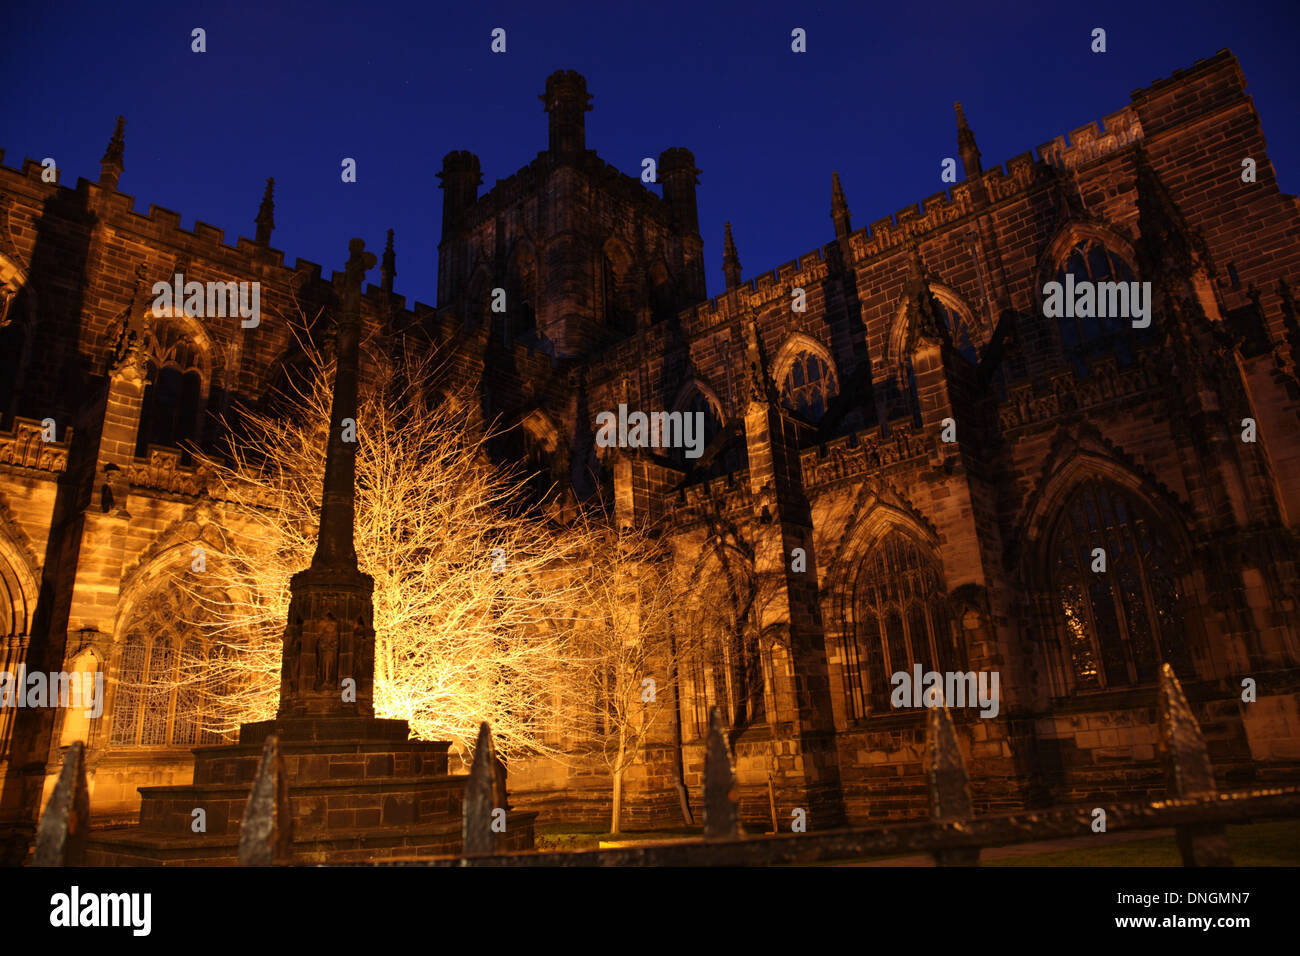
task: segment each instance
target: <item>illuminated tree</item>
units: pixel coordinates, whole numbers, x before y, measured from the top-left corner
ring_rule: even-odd
[[[670,553],[646,525],[607,524],[585,510],[574,522],[587,554],[579,576],[581,613],[574,634],[575,656],[588,671],[579,685],[589,690],[576,699],[584,714],[580,724],[588,747],[598,753],[610,775],[612,790],[611,833],[620,833],[625,773],[643,754],[646,743],[667,737],[676,718],[680,671],[694,649],[674,625],[674,613],[686,590],[674,571]]]
[[[529,511],[523,495],[526,477],[492,465],[484,451],[491,432],[476,423],[472,395],[447,387],[443,370],[433,358],[394,357],[369,347],[359,399],[355,542],[360,569],[374,578],[375,715],[408,720],[416,738],[450,741],[463,758],[473,747],[479,721],[488,720],[502,760],[524,755],[562,757],[557,743],[573,734],[575,675],[569,644],[583,590],[564,569],[590,552],[589,525],[561,528]],[[316,541],[332,380],[332,359],[304,334],[301,374],[278,395],[275,410],[245,412],[221,457],[206,456],[214,497],[226,502],[222,542],[207,558],[207,569],[183,584],[203,609],[209,634],[223,650],[189,677],[203,686],[205,714],[217,713],[224,731],[243,721],[271,719],[277,708],[282,637],[288,610],[290,576],[309,565]]]

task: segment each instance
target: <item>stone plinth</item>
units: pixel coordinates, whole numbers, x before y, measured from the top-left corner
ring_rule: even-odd
[[[365,718],[287,718],[242,725],[238,744],[195,749],[195,771],[191,786],[141,787],[140,825],[94,832],[87,852],[88,865],[232,865],[236,863],[239,828],[267,735],[278,733],[293,815],[294,863],[357,863],[373,860],[455,854],[461,850],[461,813],[467,776],[447,774],[449,743],[410,740],[406,721]],[[532,849],[535,812],[510,812],[499,845],[504,850]],[[195,809],[204,810],[205,833],[194,833]]]

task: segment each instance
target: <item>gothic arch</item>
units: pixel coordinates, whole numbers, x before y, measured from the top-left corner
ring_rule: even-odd
[[[151,309],[141,319],[146,332],[141,351],[144,358],[159,368],[174,367],[182,371],[193,369],[200,375],[205,391],[222,375],[225,356],[223,350],[217,347],[201,321],[177,307],[157,316]]]
[[[1093,441],[1086,445],[1059,441],[1022,520],[1022,551],[1017,560],[1028,603],[1028,637],[1044,657],[1052,697],[1083,691],[1121,688],[1154,681],[1159,660],[1171,662],[1181,677],[1192,678],[1211,662],[1197,608],[1194,556],[1186,530],[1189,514],[1165,488]],[[1107,563],[1098,569],[1097,547]]]
[[[765,721],[770,710],[766,691],[771,669],[771,636],[760,632],[756,602],[757,588],[748,558],[740,549],[713,536],[686,575],[691,593],[678,625],[682,637],[690,643],[691,652],[683,663],[682,717],[688,739],[702,739],[707,731],[709,710],[716,705],[722,710],[724,724],[738,730]]]
[[[789,374],[795,361],[801,354],[808,353],[818,356],[838,376],[838,369],[829,349],[815,338],[803,332],[795,332],[788,337],[777,352],[776,356],[771,365],[771,378],[779,387]]]
[[[1012,558],[1018,557],[1027,584],[1032,587],[1045,587],[1046,579],[1041,550],[1050,530],[1050,525],[1075,487],[1090,478],[1108,481],[1126,490],[1147,504],[1171,531],[1184,554],[1190,553],[1191,542],[1184,530],[1195,521],[1192,512],[1165,486],[1143,471],[1135,462],[1094,435],[1074,436],[1063,434],[1058,437],[1033,490],[1027,498],[1016,539],[1020,543]]]
[[[30,634],[31,618],[38,592],[37,564],[24,534],[12,520],[2,495],[0,495],[0,639],[25,637]]]
[[[937,552],[940,546],[939,534],[933,524],[907,499],[894,488],[875,481],[867,481],[858,491],[851,513],[856,516],[832,547],[823,581],[824,593],[833,595],[843,588],[846,579],[856,567],[858,556],[865,554],[870,545],[895,529],[901,530],[924,542]]]
[[[215,528],[211,525],[200,526],[192,519],[177,522],[124,578],[112,631],[112,645],[99,664],[107,673],[107,704],[105,711],[109,747],[182,747],[221,742],[220,734],[200,724],[198,684],[184,679],[187,674],[205,673],[213,656],[223,651],[188,614],[204,612],[176,586],[171,577],[192,565],[194,547],[214,546]],[[204,712],[215,720],[224,720],[228,715]]]
[[[1117,231],[1099,222],[1091,221],[1071,220],[1062,225],[1044,248],[1038,263],[1038,281],[1034,291],[1035,301],[1041,304],[1042,289],[1047,282],[1053,281],[1073,250],[1078,244],[1090,241],[1098,243],[1120,256],[1137,276],[1136,255],[1133,245]]]
[[[1067,281],[1061,278],[1070,272],[1077,282],[1131,282],[1137,277],[1137,266],[1132,245],[1101,223],[1075,222],[1066,224],[1051,241],[1039,264],[1039,282],[1034,291],[1034,300],[1041,315],[1045,304],[1044,290],[1049,282]],[[1133,362],[1133,345],[1152,336],[1152,324],[1140,329],[1132,327],[1129,317],[1109,315],[1074,316],[1071,310],[1063,310],[1063,314],[1051,321],[1050,338],[1058,355],[1081,377],[1090,374],[1089,364],[1091,360],[1113,358],[1122,366]]]
[[[5,255],[0,255],[0,426],[6,420],[21,394],[29,358],[34,347],[36,314],[35,289],[28,284],[26,272]]]
[[[606,326],[611,329],[627,331],[635,328],[639,306],[643,299],[640,277],[636,275],[635,260],[626,242],[617,236],[610,236],[602,245],[598,262],[599,290],[598,300]]]
[[[955,635],[953,607],[937,536],[903,509],[877,501],[849,535],[849,547],[840,555],[826,585],[831,610],[827,618],[827,643],[840,651],[839,669],[846,715],[851,722],[889,711],[888,698],[891,675],[920,665],[924,671],[960,671],[963,654]]]
[[[962,352],[961,333],[963,328],[971,345],[976,351],[976,365],[978,361],[978,354],[987,344],[989,333],[965,299],[954,288],[935,281],[929,281],[927,285],[934,298],[948,314],[940,317],[947,322],[954,346]],[[906,363],[910,360],[914,336],[914,318],[909,300],[905,297],[894,313],[886,340],[885,363],[890,370],[891,378],[899,379],[903,376]]]
[[[507,266],[510,286],[507,304],[508,314],[511,318],[511,335],[523,335],[537,328],[537,310],[540,299],[540,271],[535,243],[525,234],[517,240],[511,251]]]
[[[679,389],[670,409],[674,411],[685,411],[692,403],[696,394],[702,395],[714,411],[720,421],[725,422],[725,408],[714,389],[699,377],[692,377]]]
[[[802,332],[796,332],[791,335],[778,351],[776,359],[772,366],[773,372],[772,378],[785,406],[815,422],[821,419],[841,390],[840,373],[829,349],[812,337]]]

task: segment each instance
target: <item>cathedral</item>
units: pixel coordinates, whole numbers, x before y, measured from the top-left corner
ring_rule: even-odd
[[[1300,204],[1279,189],[1241,68],[1227,50],[1145,87],[1107,117],[986,170],[961,104],[955,111],[960,180],[898,213],[855,228],[839,177],[829,171],[830,215],[825,244],[748,278],[728,226],[723,258],[724,291],[707,297],[693,153],[673,146],[658,156],[656,189],[604,162],[586,141],[587,80],[564,70],[545,79],[546,144],[531,163],[483,192],[479,157],[462,150],[444,156],[436,306],[408,302],[396,291],[393,234],[360,306],[371,334],[441,342],[504,433],[495,451],[527,467],[542,505],[556,511],[606,492],[620,521],[654,523],[694,586],[681,597],[675,624],[703,649],[680,674],[671,717],[627,773],[627,822],[672,826],[700,805],[708,715],[716,706],[731,736],[746,825],[785,827],[798,810],[815,829],[925,814],[925,705],[903,682],[939,675],[969,768],[977,813],[1163,795],[1156,712],[1156,673],[1169,662],[1187,690],[1223,787],[1300,779],[1300,303]],[[94,675],[104,686],[103,710],[0,706],[0,847],[20,861],[68,745],[85,740],[95,824],[134,822],[143,786],[190,784],[195,749],[224,741],[203,729],[176,683],[177,662],[206,654],[204,634],[188,632],[167,573],[186,564],[226,511],[188,449],[211,446],[223,411],[263,400],[294,368],[297,347],[284,319],[301,302],[329,312],[337,298],[322,268],[274,249],[274,186],[269,182],[252,237],[228,243],[219,229],[153,205],[143,214],[120,188],[129,141],[120,119],[94,180],[65,185],[35,161],[0,169],[0,671]],[[609,781],[594,770],[534,760],[510,767],[510,800],[548,820],[608,820]],[[622,407],[703,422],[700,448],[614,447],[596,440],[598,416]],[[257,321],[235,308],[199,319],[178,308],[158,317],[149,288],[177,277],[260,290]],[[966,675],[979,700],[953,701],[953,675]]]

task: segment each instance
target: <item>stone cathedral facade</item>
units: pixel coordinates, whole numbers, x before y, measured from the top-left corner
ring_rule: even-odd
[[[834,176],[826,244],[746,279],[728,228],[722,293],[707,298],[692,153],[671,147],[657,158],[658,192],[602,161],[586,142],[587,81],[563,71],[545,81],[548,143],[531,164],[483,192],[479,157],[459,150],[445,156],[437,305],[409,304],[395,292],[392,241],[361,309],[373,335],[417,331],[456,350],[456,372],[477,384],[485,415],[510,424],[499,454],[526,462],[555,512],[606,489],[622,520],[656,519],[696,584],[680,605],[677,625],[707,648],[682,673],[674,715],[627,777],[631,821],[678,821],[680,789],[698,806],[709,708],[719,706],[734,743],[744,817],[757,824],[803,807],[812,827],[914,815],[924,810],[924,708],[894,706],[892,675],[926,671],[998,674],[997,716],[954,710],[980,811],[1163,793],[1154,703],[1157,667],[1171,662],[1197,712],[1222,786],[1300,778],[1300,303],[1300,205],[1280,192],[1241,69],[1226,51],[1139,91],[1107,118],[987,170],[959,105],[957,143],[965,177],[950,189],[862,228]],[[256,237],[226,244],[220,230],[153,206],[143,215],[119,188],[127,142],[120,123],[95,182],[47,183],[35,161],[0,173],[0,670],[102,672],[108,699],[98,719],[50,708],[0,710],[0,831],[19,839],[71,741],[87,739],[96,820],[130,820],[142,785],[189,783],[193,748],[213,743],[170,680],[180,662],[208,654],[202,633],[187,633],[166,576],[229,516],[183,448],[211,441],[212,413],[265,397],[295,362],[284,316],[297,301],[330,310],[336,294],[319,267],[274,250],[271,187],[256,218]],[[201,281],[261,283],[262,322],[254,335],[230,319],[155,318],[128,362],[122,332],[149,304],[141,289],[178,272]],[[511,800],[551,818],[600,818],[608,811],[608,779],[569,767],[512,767]],[[595,417],[618,408],[703,413],[705,453],[599,447]],[[1045,285],[1068,281],[1150,283],[1150,322],[1044,315]]]

